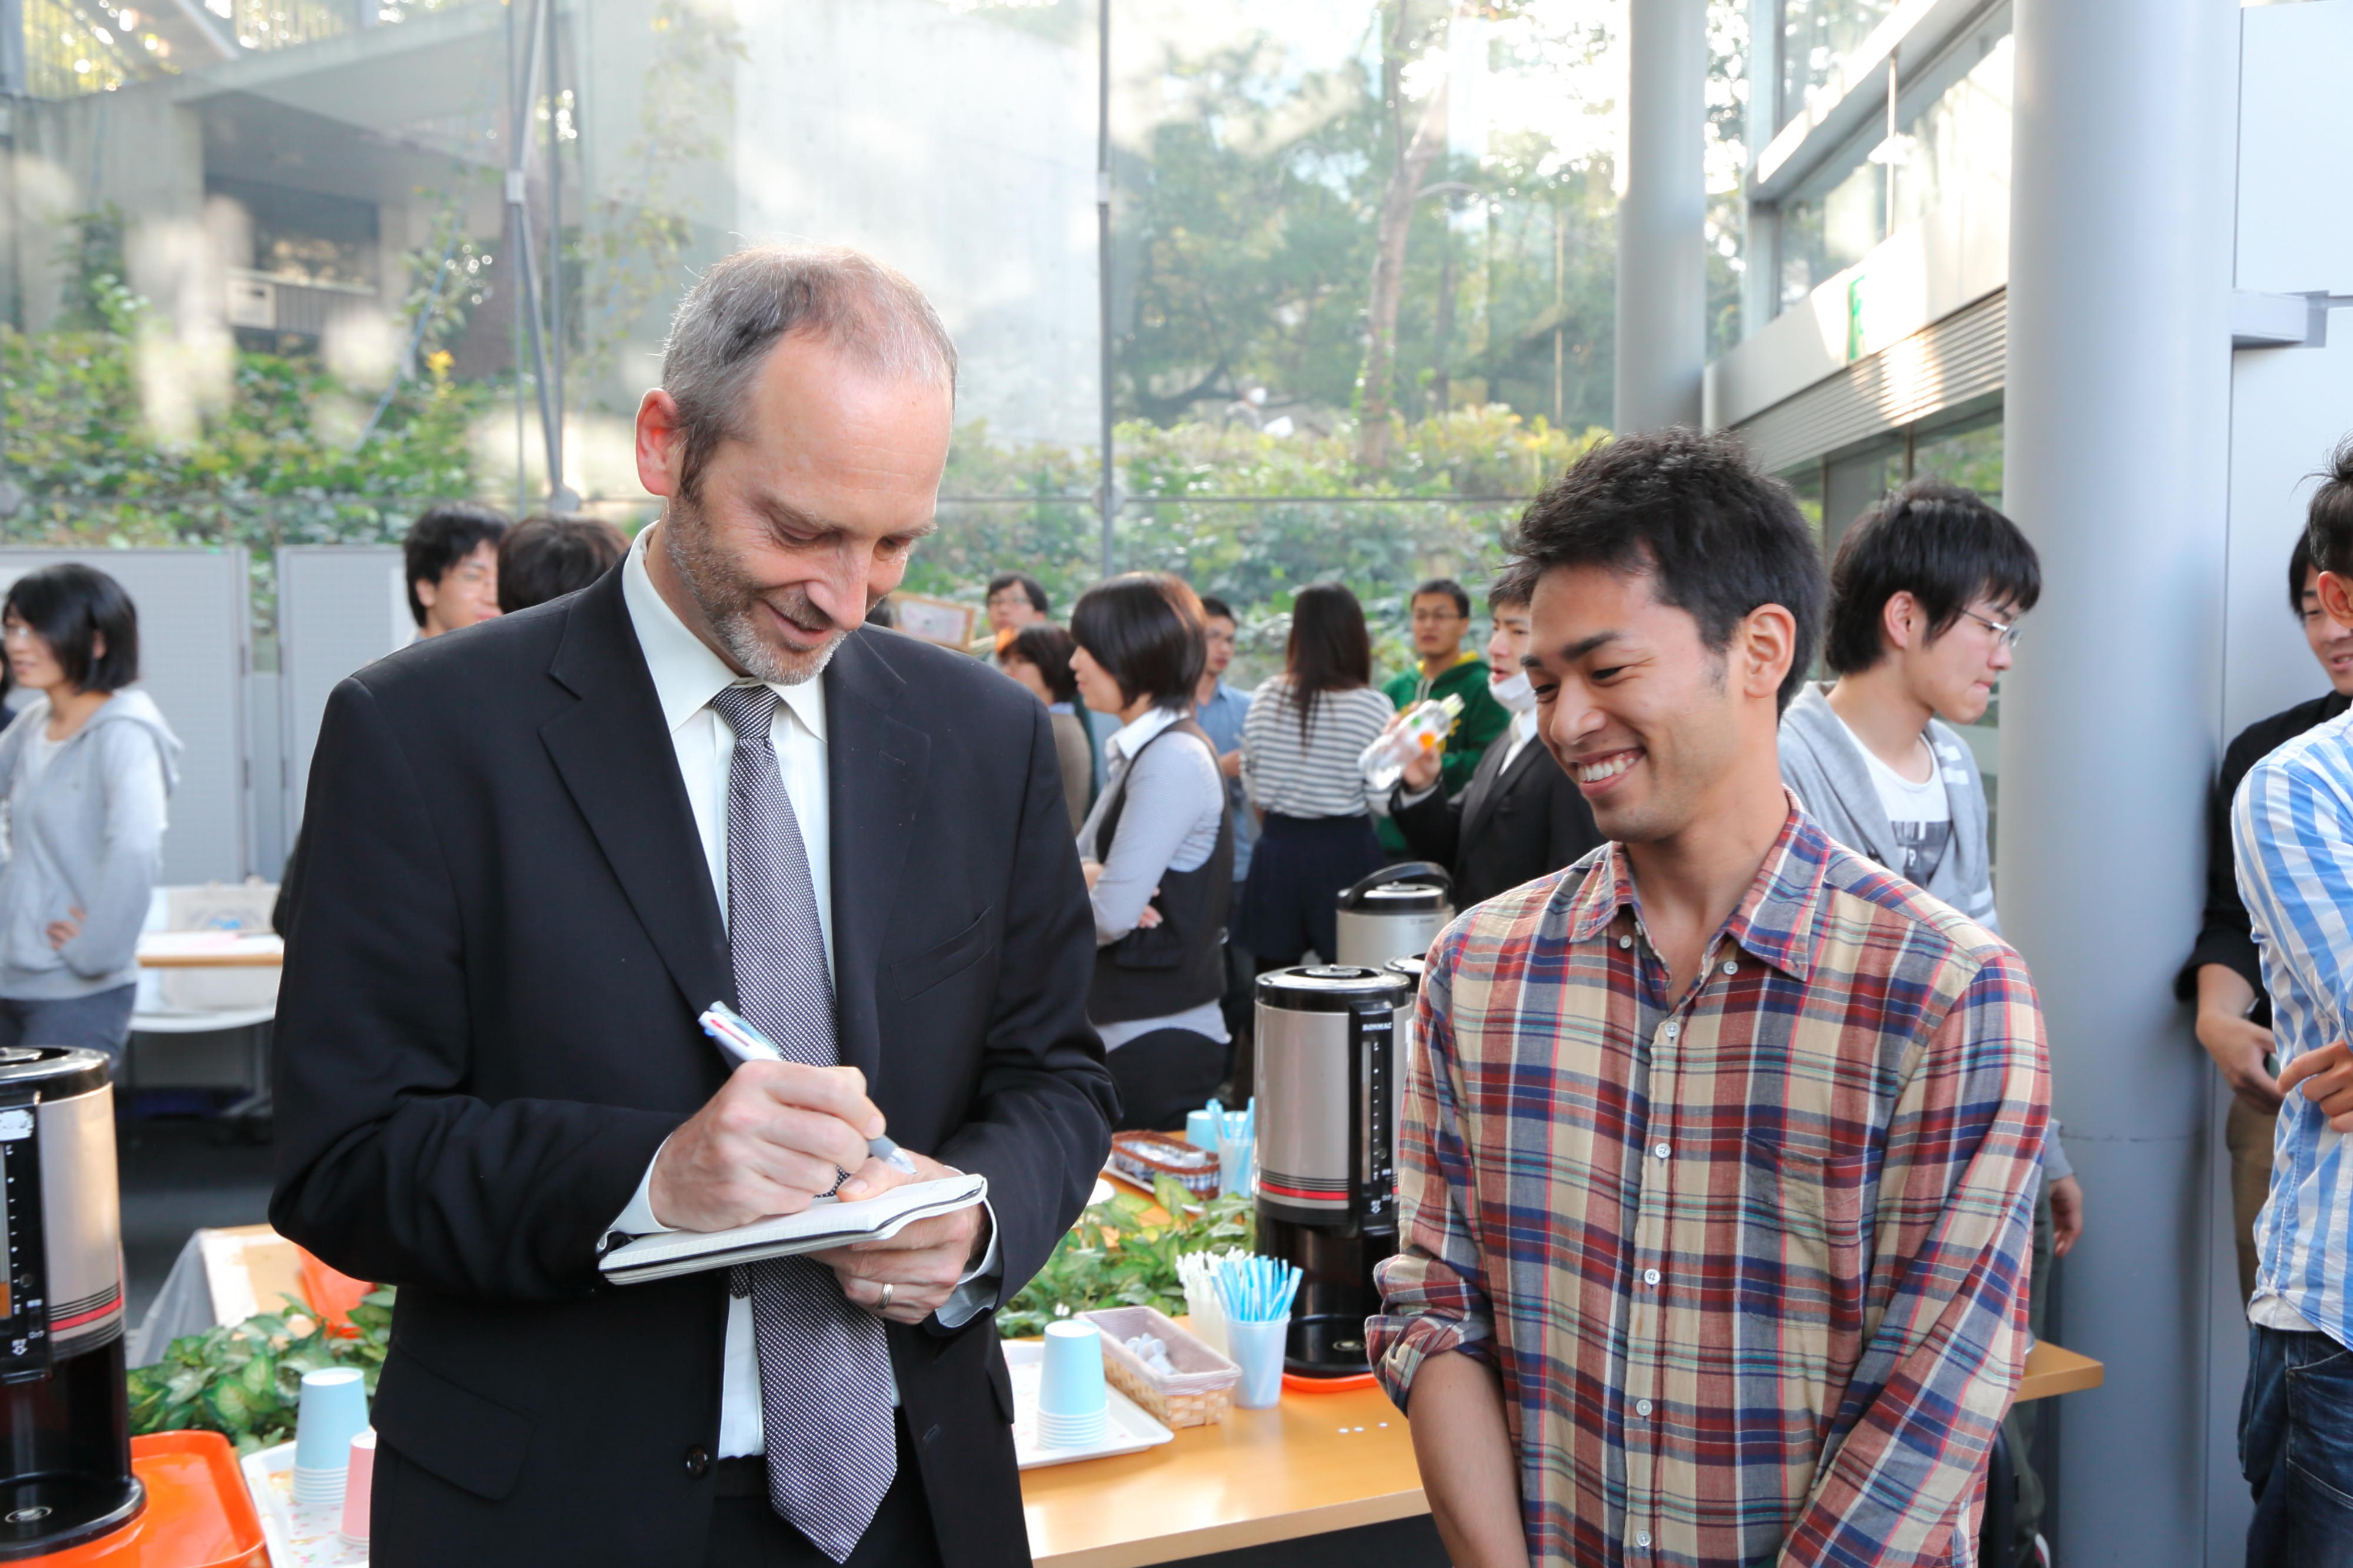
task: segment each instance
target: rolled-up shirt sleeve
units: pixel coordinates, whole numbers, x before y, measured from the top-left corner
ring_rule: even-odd
[[[1377,1267],[1381,1310],[1367,1321],[1367,1347],[1373,1370],[1396,1405],[1406,1410],[1416,1373],[1428,1357],[1457,1351],[1494,1364],[1493,1312],[1476,1208],[1461,1083],[1447,1016],[1452,941],[1442,940],[1415,1012],[1418,1048],[1409,1069],[1398,1149],[1399,1243],[1398,1252]]]

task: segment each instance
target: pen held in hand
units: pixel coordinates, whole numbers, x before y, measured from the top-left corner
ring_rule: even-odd
[[[786,1061],[790,1059],[752,1023],[723,1001],[714,1001],[697,1019],[702,1029],[736,1066],[754,1060]],[[868,1153],[906,1174],[918,1174],[913,1162],[887,1135],[868,1140]]]

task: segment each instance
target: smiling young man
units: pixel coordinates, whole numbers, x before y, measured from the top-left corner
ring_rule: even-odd
[[[371,1552],[379,1568],[523,1563],[1000,1568],[1027,1563],[1007,1373],[989,1310],[1032,1275],[1078,1214],[1108,1148],[1112,1089],[1085,1008],[1096,947],[1046,705],[975,660],[862,625],[930,530],[951,433],[955,353],[934,312],[907,279],[853,251],[780,247],[743,251],[708,268],[683,301],[637,425],[638,477],[666,504],[620,566],[579,594],[390,656],[337,688],[321,730],[296,870],[279,1020],[277,1227],[348,1273],[399,1286],[398,1325],[370,1415],[380,1436]],[[885,1127],[923,1174],[984,1173],[987,1205],[917,1222],[888,1241],[615,1289],[597,1268],[617,1233],[717,1230],[800,1210],[837,1186],[851,1199],[904,1180],[869,1154]],[[713,999],[738,1006],[788,1058],[730,1069],[695,1020]]]
[[[1400,1252],[1382,1267],[1383,1312],[1368,1325],[1377,1373],[1408,1415],[1438,1526],[1460,1568],[1526,1564],[1939,1564],[1971,1561],[1987,1456],[2026,1353],[2022,1275],[2047,1106],[2040,1014],[2021,960],[1983,928],[1824,837],[1779,783],[1776,728],[1812,653],[1823,601],[1820,558],[1786,489],[1754,473],[1731,438],[1675,430],[1597,447],[1529,508],[1514,539],[1514,575],[1531,585],[1530,668],[1543,742],[1577,781],[1609,844],[1567,870],[1504,894],[1459,918],[1432,950],[1399,1153]]]

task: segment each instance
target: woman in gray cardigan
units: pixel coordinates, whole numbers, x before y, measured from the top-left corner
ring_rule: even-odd
[[[127,689],[138,674],[137,616],[132,601],[113,578],[86,566],[60,563],[19,578],[6,592],[0,633],[15,683],[40,693],[0,735],[0,811],[5,815],[7,854],[0,871],[0,1046],[80,1046],[120,1057],[127,1039],[137,981],[136,945],[149,906],[181,747],[146,692]]]

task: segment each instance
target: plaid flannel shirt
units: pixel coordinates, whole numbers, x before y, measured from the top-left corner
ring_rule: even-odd
[[[1376,1369],[1400,1408],[1426,1356],[1461,1350],[1496,1368],[1517,1455],[1525,1536],[1537,1561],[1587,1565],[1903,1565],[1970,1563],[1987,1458],[2029,1348],[2023,1286],[2048,1102],[2042,1019],[2022,961],[1965,917],[1821,835],[1792,801],[1788,823],[1683,997],[1670,1005],[1620,845],[1472,910],[1440,937],[1425,980],[1400,1142],[1400,1252],[1379,1269],[1385,1310],[1367,1324]]]

